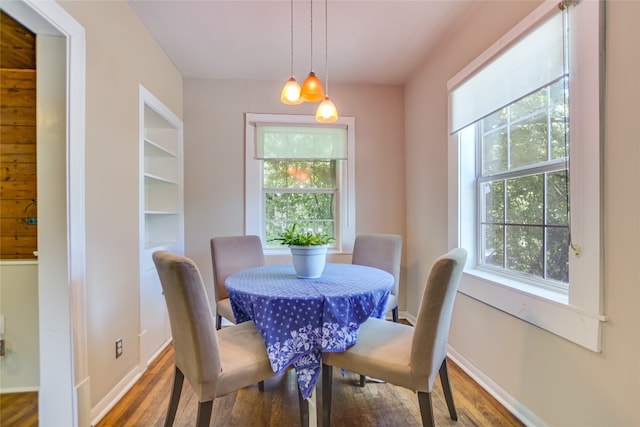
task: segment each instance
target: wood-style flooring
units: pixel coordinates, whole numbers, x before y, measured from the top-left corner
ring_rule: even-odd
[[[386,383],[369,382],[364,388],[358,386],[359,376],[349,372],[342,376],[339,369],[334,369],[332,414],[331,425],[335,427],[368,426],[397,426],[402,427],[421,426],[417,396],[409,390]],[[214,404],[211,426],[299,426],[299,416],[295,373],[291,370],[285,374],[265,381],[265,389],[261,393],[255,385],[217,399]],[[173,349],[170,344],[160,355],[128,393],[107,414],[95,427],[140,426],[163,426],[173,378]],[[524,425],[451,361],[449,363],[450,378],[459,419],[457,423],[450,419],[438,379],[432,396],[437,426],[522,426]],[[3,395],[0,404],[0,427],[16,426],[25,427],[37,426],[37,394],[24,393],[17,395]],[[174,426],[191,426],[195,424],[197,405],[197,398],[186,380]],[[318,409],[321,404],[321,393],[318,393]]]

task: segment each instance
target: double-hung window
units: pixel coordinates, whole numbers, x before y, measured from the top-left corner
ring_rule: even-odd
[[[451,203],[450,246],[464,246],[470,253],[468,265],[460,285],[461,292],[595,351],[600,351],[600,327],[605,318],[602,313],[601,172],[601,56],[603,41],[601,2],[580,2],[571,6],[547,1],[448,82],[450,109],[449,190]]]
[[[323,232],[334,238],[329,251],[340,252],[349,252],[353,246],[355,223],[353,166],[354,160],[354,131],[352,118],[343,118],[331,125],[318,125],[313,116],[299,116],[256,114],[246,114],[246,233],[260,236],[267,251],[274,253],[283,246],[275,239],[285,230],[294,225],[301,231]]]

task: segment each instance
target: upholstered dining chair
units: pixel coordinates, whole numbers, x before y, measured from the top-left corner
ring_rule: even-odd
[[[402,236],[393,234],[358,234],[355,239],[352,257],[352,264],[356,264],[373,267],[383,270],[391,274],[394,278],[394,284],[387,301],[385,313],[391,311],[393,321],[398,323],[398,299],[402,249]],[[360,378],[360,386],[364,387],[366,383],[366,376],[362,375]]]
[[[155,251],[153,257],[160,279],[168,311],[175,355],[175,366],[174,381],[165,422],[165,426],[173,425],[185,376],[199,399],[196,424],[200,427],[209,426],[214,399],[268,378],[274,375],[266,350],[264,341],[253,322],[245,322],[239,325],[231,326],[218,331],[214,327],[211,309],[198,268],[191,259],[165,251]],[[308,421],[308,403],[300,399],[300,418]]]
[[[398,322],[398,296],[402,249],[402,236],[393,234],[358,234],[355,239],[352,258],[352,264],[356,264],[373,267],[386,271],[394,277],[394,284],[388,300],[385,312],[392,311],[392,317],[394,322]]]
[[[238,236],[218,237],[210,239],[214,281],[214,293],[216,304],[216,329],[221,329],[222,316],[223,317],[235,324],[235,320],[225,285],[225,281],[227,277],[239,271],[250,268],[264,266],[264,257],[261,239],[259,236],[251,235],[242,235]]]
[[[423,296],[415,327],[373,318],[369,318],[360,328],[357,343],[346,351],[341,353],[323,353],[323,426],[330,426],[331,406],[332,366],[338,367],[363,375],[367,375],[384,380],[390,383],[417,391],[423,426],[435,426],[431,395],[436,377],[439,373],[451,420],[458,420],[448,376],[446,348],[455,297],[468,252],[461,248],[456,248],[436,260],[431,269]]]

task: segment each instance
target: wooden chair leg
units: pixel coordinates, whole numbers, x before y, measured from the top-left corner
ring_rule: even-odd
[[[392,309],[392,316],[393,322],[398,323],[398,307]]]
[[[300,423],[301,427],[309,427],[309,401],[303,398],[300,389],[296,383],[296,387],[298,391],[299,406],[300,418]]]
[[[216,330],[220,330],[221,328],[222,317],[220,315],[216,315]]]
[[[453,397],[452,391],[450,386],[447,363],[447,359],[445,358],[439,370],[439,374],[441,381],[442,387],[449,412],[451,420],[457,421],[458,419]]]
[[[209,401],[199,402],[197,414],[197,418],[196,425],[198,427],[209,427],[212,413],[213,400]]]
[[[165,421],[165,427],[171,427],[174,422],[178,406],[182,388],[184,380],[184,374],[175,366],[174,380],[168,408],[167,415]]]
[[[325,364],[323,364],[322,369],[322,423],[323,427],[329,427],[330,425],[331,412],[332,390],[333,367]]]
[[[435,427],[433,408],[432,404],[431,393],[425,392],[418,392],[418,396],[420,409],[421,413],[423,427]]]

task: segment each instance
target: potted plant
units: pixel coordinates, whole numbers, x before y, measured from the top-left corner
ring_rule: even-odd
[[[291,227],[284,231],[280,237],[272,239],[290,247],[292,257],[293,265],[298,277],[305,278],[317,278],[322,274],[326,260],[327,244],[334,240],[334,238],[323,232],[311,232],[313,231],[300,232],[296,230],[296,224],[293,224]]]

